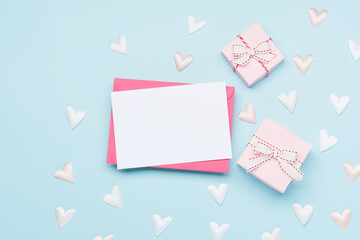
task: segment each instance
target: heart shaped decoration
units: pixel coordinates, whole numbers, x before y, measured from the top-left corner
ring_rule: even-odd
[[[154,214],[152,217],[152,222],[154,231],[156,236],[158,236],[166,229],[167,229],[170,224],[172,220],[171,217],[166,217],[163,219],[161,219],[161,218],[158,214]]]
[[[333,212],[331,216],[336,225],[342,230],[345,231],[348,225],[351,218],[351,211],[350,209],[345,209],[341,215],[339,212]]]
[[[208,187],[208,191],[215,201],[220,205],[222,204],[224,200],[227,193],[227,184],[220,184],[218,188],[217,188],[213,185],[209,185]]]
[[[298,55],[294,57],[294,61],[297,67],[302,74],[305,74],[308,69],[311,65],[314,58],[313,55],[310,54],[306,56],[304,60],[300,55]]]
[[[329,149],[335,145],[338,141],[337,137],[333,136],[330,136],[329,138],[327,130],[323,129],[320,132],[320,152],[323,152]]]
[[[238,114],[238,118],[243,121],[251,123],[256,124],[256,116],[255,109],[252,103],[248,103],[246,107],[246,112],[242,111],[241,110]]]
[[[66,162],[64,165],[64,170],[58,170],[54,172],[55,177],[59,179],[67,182],[74,183],[74,177],[72,164],[70,162]]]
[[[281,234],[280,228],[275,228],[272,233],[273,234],[271,234],[267,232],[263,233],[262,238],[262,240],[280,240],[280,232]]]
[[[328,11],[326,10],[322,10],[319,12],[314,8],[310,8],[308,13],[309,15],[312,26],[315,28],[327,17],[328,13]]]
[[[70,128],[72,130],[82,121],[85,115],[85,112],[83,111],[79,111],[75,113],[74,109],[73,108],[69,106],[66,110],[67,117]]]
[[[193,56],[192,55],[188,55],[184,58],[182,54],[180,52],[176,52],[174,56],[176,67],[178,71],[179,72],[183,71],[193,60]]]
[[[349,42],[349,46],[352,56],[355,61],[358,61],[360,57],[360,44],[356,44],[358,43],[353,39],[350,39]]]
[[[350,100],[350,97],[346,95],[340,97],[340,98],[335,94],[330,94],[330,97],[332,104],[334,107],[338,115],[342,115],[340,114],[344,111],[348,104]]]
[[[112,190],[112,194],[105,194],[103,197],[103,201],[108,204],[114,207],[121,208],[122,206],[122,199],[120,189],[118,186],[114,186]]]
[[[229,224],[223,224],[219,227],[217,223],[215,222],[211,222],[209,226],[210,226],[210,232],[213,240],[219,240],[223,239],[223,238],[227,232],[229,228]]]
[[[198,31],[205,26],[207,22],[205,21],[207,20],[202,20],[196,21],[196,17],[191,15],[189,16],[188,17],[188,33],[189,35],[193,33]]]
[[[56,218],[59,228],[62,229],[73,217],[75,213],[75,210],[73,209],[69,209],[69,210],[65,212],[63,208],[59,207],[56,210]]]
[[[111,50],[117,52],[121,54],[127,55],[127,48],[125,35],[121,34],[120,34],[117,42],[111,42],[109,46]]]
[[[302,224],[304,227],[309,220],[312,215],[313,211],[313,206],[310,204],[305,205],[304,209],[300,204],[296,203],[292,205],[294,206],[293,207],[295,214]]]
[[[95,240],[113,240],[113,235],[107,235],[104,239],[100,236],[96,236],[92,239]]]
[[[298,97],[298,93],[296,91],[292,91],[288,94],[290,95],[286,95],[285,93],[280,93],[278,96],[279,99],[286,108],[291,112],[293,112],[295,108],[297,101]]]
[[[360,163],[355,166],[355,168],[350,162],[349,164],[348,162],[344,164],[344,169],[347,175],[351,182],[354,182],[360,175]]]

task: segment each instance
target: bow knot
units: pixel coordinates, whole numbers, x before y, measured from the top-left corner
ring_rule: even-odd
[[[255,50],[251,48],[247,50],[247,52],[250,58],[251,55],[251,57],[255,55]]]
[[[246,171],[248,172],[253,170],[259,167],[268,161],[272,159],[277,161],[279,165],[284,174],[285,174],[293,180],[300,183],[303,178],[303,173],[299,169],[302,164],[301,162],[297,160],[297,152],[292,150],[280,149],[260,138],[255,135],[248,144],[253,148],[254,153],[253,157],[249,158],[247,165]]]
[[[234,44],[233,47],[233,56],[234,58],[233,63],[238,64],[242,66],[244,66],[248,63],[251,58],[253,58],[260,62],[265,63],[269,63],[275,56],[275,55],[271,50],[270,43],[269,45],[269,40],[260,43],[254,48],[250,48],[244,41],[244,45],[238,44]]]
[[[275,159],[278,159],[280,156],[282,152],[280,151],[282,150],[276,149],[273,150],[273,155],[271,156]]]

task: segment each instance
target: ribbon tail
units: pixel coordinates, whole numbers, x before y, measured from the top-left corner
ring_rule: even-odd
[[[242,66],[246,65],[248,62],[250,58],[249,55],[243,55],[237,58],[232,61],[233,63],[238,64]]]
[[[247,161],[246,171],[249,172],[259,167],[271,159],[272,158],[266,155],[258,155],[258,156],[251,158]]]
[[[296,167],[292,164],[284,161],[283,160],[279,160],[278,162],[281,169],[284,173],[286,175],[293,180],[300,183],[302,181],[304,174]]]

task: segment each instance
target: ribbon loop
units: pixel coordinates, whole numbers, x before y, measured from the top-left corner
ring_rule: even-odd
[[[299,182],[303,179],[303,173],[299,169],[303,163],[297,160],[297,152],[292,150],[281,149],[262,139],[254,135],[249,144],[253,149],[254,153],[254,157],[249,158],[247,165],[246,171],[249,172],[261,166],[268,161],[272,159],[277,161],[282,172],[294,181]]]
[[[249,61],[252,57],[261,63],[269,63],[275,56],[275,55],[271,50],[270,44],[268,43],[269,39],[258,44],[255,48],[251,48],[243,41],[244,45],[240,44],[234,44],[233,47],[233,58],[234,58],[233,62],[241,66],[245,66]]]

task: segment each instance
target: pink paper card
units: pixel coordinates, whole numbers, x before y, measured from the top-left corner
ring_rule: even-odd
[[[268,35],[264,31],[258,23],[256,23],[251,27],[236,38],[222,49],[222,53],[235,72],[246,85],[250,87],[271,73],[284,59],[284,57]],[[236,59],[233,57],[237,54],[244,59],[240,64],[236,63]],[[268,57],[265,53],[274,55],[270,60],[266,58]],[[243,46],[245,48],[234,48],[234,45]]]
[[[152,166],[158,168],[164,168],[186,170],[227,173],[229,168],[229,159],[222,159],[220,160],[205,161],[199,162],[185,163],[166,165],[156,166]],[[157,81],[151,81],[128,79],[123,79],[115,78],[113,91],[124,91],[140,89],[153,88],[175,86],[181,85],[185,85],[186,83],[161,82]],[[112,112],[111,115],[110,126],[108,146],[107,161],[108,164],[117,164],[116,157],[115,141],[113,119]],[[230,131],[231,132],[233,109],[234,95],[235,87],[227,87],[226,89],[227,91],[229,119]]]
[[[302,179],[303,175],[300,170],[301,166],[312,147],[309,143],[305,141],[273,121],[267,118],[266,118],[261,125],[250,141],[245,150],[239,159],[238,164],[245,169],[249,170],[251,166],[255,166],[248,172],[250,173],[261,181],[277,191],[283,194],[293,179],[297,180],[297,176]],[[249,161],[259,160],[259,156],[264,156],[264,154],[268,154],[269,158],[265,157],[265,161],[259,161],[259,165],[255,162],[249,164]],[[259,148],[254,148],[255,143],[259,143]],[[286,169],[281,167],[286,165]],[[291,160],[291,166],[288,164]]]

